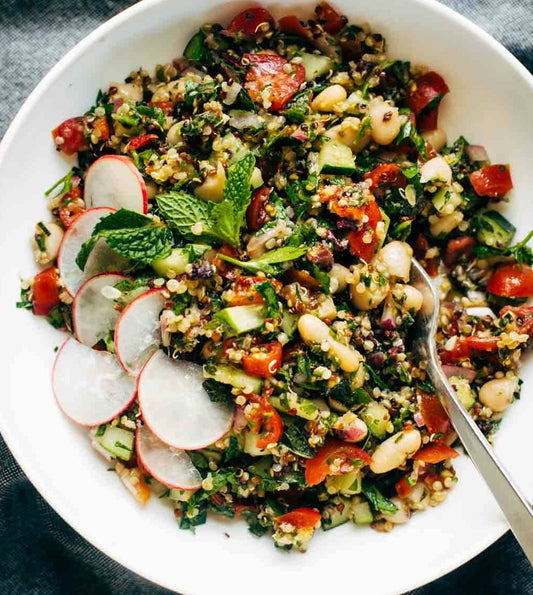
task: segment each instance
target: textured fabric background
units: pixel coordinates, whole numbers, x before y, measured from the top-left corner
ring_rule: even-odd
[[[0,437],[0,595],[119,594],[161,595],[169,593],[130,572],[99,552],[76,533],[46,504],[24,475]],[[0,0],[0,139],[26,97],[43,76],[63,55],[89,32],[110,17],[134,3],[129,0]],[[507,533],[494,545],[471,562],[436,582],[416,591],[411,595],[447,595],[451,593],[474,595],[524,595],[533,593],[533,571],[511,534]],[[444,3],[462,13],[481,26],[509,49],[533,72],[533,1],[528,0],[445,0]]]

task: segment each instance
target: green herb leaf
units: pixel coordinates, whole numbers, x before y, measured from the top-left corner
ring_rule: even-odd
[[[352,390],[348,381],[342,381],[326,391],[326,396],[337,401],[349,409],[361,404],[369,403],[372,399],[366,390],[362,388]]]
[[[280,248],[266,252],[258,258],[247,261],[243,261],[221,254],[216,255],[221,259],[254,273],[262,271],[266,274],[273,275],[279,273],[272,265],[279,264],[297,259],[306,253],[307,248],[303,247],[289,246],[285,246]]]
[[[368,482],[362,481],[362,492],[367,498],[375,510],[384,514],[394,514],[398,509],[396,505],[390,500],[384,496],[382,494],[376,486],[366,483]]]
[[[277,295],[273,286],[268,280],[257,285],[256,288],[257,290],[264,299],[266,306],[267,314],[267,318],[277,319],[281,316],[280,304]]]
[[[522,241],[510,247],[504,248],[500,248],[489,246],[478,245],[473,248],[474,255],[480,259],[484,259],[501,257],[505,258],[509,257],[514,259],[518,264],[523,265],[525,264],[531,266],[533,263],[533,254],[531,248],[527,246],[527,244],[533,236],[533,229]]]
[[[305,458],[312,458],[315,453],[314,449],[309,445],[308,439],[309,437],[305,429],[306,420],[291,416],[283,416],[284,428],[283,434],[280,442],[285,445],[294,453]]]
[[[202,384],[208,395],[211,401],[217,403],[221,403],[230,406],[233,402],[233,397],[231,392],[231,388],[229,385],[221,383],[213,379],[206,379]]]
[[[163,219],[166,221],[170,228],[175,229],[185,238],[189,240],[199,240],[210,241],[216,238],[216,234],[212,231],[209,204],[201,199],[181,191],[171,191],[167,194],[161,194],[156,197],[156,201]],[[193,233],[190,229],[201,224],[202,231],[198,234]]]

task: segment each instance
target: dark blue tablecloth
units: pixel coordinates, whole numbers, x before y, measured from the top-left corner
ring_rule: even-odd
[[[43,500],[24,475],[0,437],[0,595],[115,594],[128,593],[162,595],[169,592],[154,585],[130,572],[95,549],[69,527]],[[0,0],[0,138],[31,90],[53,64],[90,31],[107,19],[133,3],[129,0]],[[412,593],[419,595],[478,594],[491,595],[518,595],[533,594],[533,571],[511,534],[507,533],[495,544],[471,562],[437,581]],[[510,49],[533,72],[533,0],[444,0],[447,4],[480,25]]]

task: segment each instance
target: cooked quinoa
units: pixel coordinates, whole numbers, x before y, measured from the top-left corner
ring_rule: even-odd
[[[72,334],[73,291],[57,257],[66,231],[96,206],[110,206],[87,196],[87,170],[105,156],[122,155],[138,174],[145,202],[138,213],[108,211],[78,255],[79,276],[102,237],[121,260],[125,278],[100,290],[117,313],[150,290],[161,289],[163,300],[157,320],[158,334],[145,356],[159,348],[170,358],[203,365],[204,390],[211,400],[235,411],[230,431],[208,447],[187,452],[201,478],[198,489],[172,489],[150,475],[136,456],[134,434],[143,424],[143,411],[136,399],[112,421],[90,428],[90,441],[138,501],[144,504],[151,494],[172,501],[181,528],[192,529],[206,522],[207,514],[243,517],[254,535],[271,534],[277,547],[304,551],[316,528],[331,529],[350,520],[386,532],[419,512],[443,502],[457,481],[452,461],[457,455],[457,437],[426,374],[426,366],[410,348],[409,333],[423,296],[408,283],[412,256],[422,263],[438,287],[442,303],[437,341],[443,367],[460,399],[482,431],[491,439],[507,407],[520,395],[519,363],[533,333],[533,309],[523,304],[533,293],[532,257],[527,238],[515,244],[515,227],[495,208],[512,188],[509,165],[491,164],[485,150],[462,137],[450,143],[438,122],[438,106],[450,89],[438,73],[387,57],[385,39],[365,24],[353,24],[322,2],[308,22],[289,15],[276,22],[264,8],[247,9],[226,26],[206,23],[192,38],[181,57],[150,72],[143,68],[98,94],[95,105],[82,116],[68,119],[52,132],[57,151],[78,156],[78,164],[46,194],[52,216],[37,224],[32,244],[37,263],[47,268],[22,285],[20,305]],[[91,348],[116,353],[114,325]]]

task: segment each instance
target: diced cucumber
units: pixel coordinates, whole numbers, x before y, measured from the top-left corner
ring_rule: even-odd
[[[327,74],[334,66],[333,61],[327,56],[308,53],[303,52],[301,56],[301,64],[305,69],[306,77],[306,81],[309,82]]]
[[[352,513],[352,519],[355,524],[368,524],[373,522],[374,518],[369,503],[363,499],[357,498],[352,501],[351,511]]]
[[[97,439],[104,448],[114,456],[123,460],[129,460],[132,454],[134,441],[134,432],[114,426],[107,426],[102,436]]]
[[[182,502],[188,502],[193,494],[196,493],[192,490],[183,490],[173,488],[169,490],[168,498],[169,498],[175,501]]]
[[[228,166],[233,164],[241,160],[249,151],[249,150],[240,139],[230,132],[223,137],[219,142],[221,146],[219,150],[218,146],[216,151],[220,150],[224,150],[229,152],[231,156],[228,162]]]
[[[349,147],[335,140],[330,140],[323,144],[318,156],[318,161],[319,173],[326,174],[330,174],[351,175],[355,170],[355,157]]]
[[[327,503],[322,512],[322,519],[321,521],[323,530],[329,530],[337,527],[347,522],[350,518],[352,512],[351,509],[351,503],[349,499],[338,496],[333,498]]]
[[[265,449],[257,448],[258,435],[247,430],[244,435],[244,440],[243,451],[248,454],[252,456],[262,457],[265,453]]]
[[[476,237],[479,242],[488,246],[505,247],[509,245],[513,239],[516,229],[514,225],[510,223],[507,219],[498,212],[493,210],[483,212],[475,218],[475,226],[477,230]]]
[[[254,169],[251,176],[250,182],[252,189],[256,189],[262,186],[263,186],[264,182],[262,177],[262,173],[260,169],[258,167],[254,167]]]
[[[288,337],[291,340],[297,328],[298,316],[294,315],[289,312],[284,310],[282,313],[280,325],[283,331]]]
[[[461,204],[462,200],[462,196],[446,187],[442,187],[435,193],[432,199],[433,204],[435,208],[439,213],[448,214],[447,209],[451,206],[453,210]]]
[[[319,413],[319,408],[310,400],[299,397],[288,403],[286,399],[273,395],[270,399],[272,406],[278,410],[284,413],[290,412],[304,419],[311,420],[315,420]]]
[[[469,410],[475,405],[476,399],[473,391],[467,379],[461,377],[453,376],[449,378],[450,385],[452,385],[458,397],[465,409]]]
[[[361,417],[368,427],[370,433],[379,439],[384,439],[387,433],[387,426],[390,420],[390,414],[386,407],[376,402],[372,402],[367,405],[361,413]]]
[[[354,471],[336,476],[329,476],[326,480],[326,487],[328,492],[333,494],[336,493],[340,493],[346,496],[351,496],[361,492],[361,476],[359,471]]]
[[[273,463],[273,457],[268,455],[263,457],[252,463],[249,467],[250,472],[262,478],[271,478],[270,471],[272,467]]]
[[[152,261],[151,265],[155,272],[162,277],[173,278],[184,273],[185,273],[187,265],[191,263],[191,254],[202,254],[210,247],[202,244],[191,244],[189,248],[174,248],[169,256]]]
[[[216,314],[216,318],[227,324],[236,334],[244,333],[262,326],[266,319],[266,310],[264,306],[260,305],[247,305],[245,306],[235,306],[222,309]]]
[[[259,394],[261,390],[262,384],[261,379],[249,375],[239,369],[228,365],[221,364],[219,365],[210,365],[204,366],[204,377],[208,378],[212,378],[219,382],[230,385],[236,388],[242,389],[244,391]]]
[[[402,241],[406,241],[411,233],[412,224],[412,220],[405,220],[398,224],[391,230],[390,234],[390,238]]]
[[[380,208],[381,215],[384,225],[384,231],[383,236],[379,243],[378,248],[379,249],[382,247],[386,239],[390,224],[390,218],[383,209]]]

